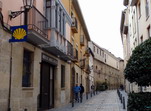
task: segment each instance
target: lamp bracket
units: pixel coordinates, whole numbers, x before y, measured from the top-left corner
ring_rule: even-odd
[[[26,11],[16,11],[12,12],[12,10],[9,16],[10,16],[10,19],[15,18],[21,14],[22,13]]]

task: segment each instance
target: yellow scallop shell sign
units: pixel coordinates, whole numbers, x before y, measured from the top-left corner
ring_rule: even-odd
[[[27,35],[26,30],[23,29],[23,28],[19,28],[15,30],[13,34],[13,36],[14,38],[19,40],[22,39]]]

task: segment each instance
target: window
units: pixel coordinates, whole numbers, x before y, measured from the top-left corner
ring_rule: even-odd
[[[80,51],[80,58],[82,61],[82,51]]]
[[[25,49],[24,51],[23,58],[23,70],[22,83],[22,87],[31,87],[32,85],[32,70],[33,66],[32,68],[33,53],[32,52]]]
[[[145,5],[146,13],[146,14],[147,19],[149,15],[149,0],[146,0],[146,7]]]
[[[65,86],[65,66],[63,65],[61,65],[61,88],[64,88]]]
[[[48,20],[48,25],[47,23],[48,27],[51,27],[51,0],[46,0],[46,17]]]
[[[62,29],[62,22],[61,24],[62,20],[61,22],[61,16],[62,10],[60,8],[59,13],[59,30],[61,33]]]
[[[132,33],[131,23],[130,26],[129,31],[131,37]]]
[[[65,14],[63,14],[63,34],[65,37],[65,30],[66,32],[65,27],[66,27],[65,20]]]
[[[137,44],[137,39],[135,39],[135,43],[137,47],[138,42]]]
[[[97,55],[99,53],[99,49],[97,47]]]
[[[73,14],[73,12],[71,12],[71,18],[74,17]]]
[[[133,26],[133,33],[136,33],[136,23],[135,19],[136,21],[135,16],[135,12],[134,10],[134,15],[132,16]]]
[[[148,38],[150,38],[151,36],[150,25],[147,29]]]
[[[104,52],[102,52],[102,56],[104,59]]]
[[[141,36],[141,44],[143,41],[143,36]]]
[[[59,8],[58,4],[56,4],[55,15],[55,28],[58,29],[58,8]]]
[[[101,49],[100,51],[100,57],[101,55]]]
[[[135,47],[135,42],[133,42],[133,46]]]
[[[78,73],[76,73],[76,82],[78,85]]]
[[[94,53],[95,51],[95,45],[94,47]]]
[[[141,3],[139,1],[138,5],[138,9],[139,19],[141,16]]]

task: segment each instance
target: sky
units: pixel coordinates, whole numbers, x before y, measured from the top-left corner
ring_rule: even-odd
[[[126,7],[123,6],[123,0],[79,0],[79,2],[84,19],[88,29],[91,40],[97,44],[101,47],[106,49],[116,56],[116,57],[120,57],[123,58],[123,49],[120,32],[121,13]]]

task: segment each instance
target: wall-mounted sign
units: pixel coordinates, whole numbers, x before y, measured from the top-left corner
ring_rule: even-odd
[[[8,41],[11,42],[25,42],[27,39],[27,25],[22,25],[24,26],[14,26],[10,28],[12,33],[12,38]]]
[[[43,60],[51,64],[56,66],[57,64],[58,66],[58,61],[55,59],[51,57],[44,54],[42,54],[42,60]]]

